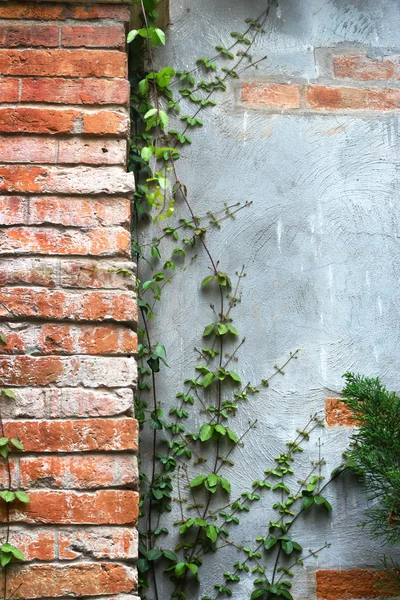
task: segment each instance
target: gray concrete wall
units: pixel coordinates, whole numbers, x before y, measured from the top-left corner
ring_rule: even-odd
[[[248,275],[244,281],[242,302],[235,314],[236,324],[248,342],[239,352],[238,370],[245,380],[257,381],[271,373],[274,363],[284,361],[290,351],[301,350],[298,360],[287,368],[285,377],[275,378],[270,389],[256,396],[238,416],[237,431],[244,431],[249,420],[258,418],[258,427],[246,438],[245,449],[236,451],[236,467],[229,473],[235,493],[248,488],[312,413],[324,408],[324,399],[342,388],[342,374],[350,369],[381,378],[390,388],[399,389],[399,295],[400,261],[398,248],[400,231],[399,194],[399,117],[397,112],[313,114],[305,112],[286,114],[244,108],[240,102],[240,81],[218,98],[218,107],[204,114],[205,127],[193,135],[193,146],[185,148],[178,166],[181,180],[186,183],[195,212],[200,215],[228,203],[252,201],[252,207],[241,212],[235,222],[225,221],[221,232],[209,235],[209,245],[225,271],[234,272],[244,263]],[[255,57],[269,56],[256,73],[247,70],[244,79],[307,83],[319,76],[314,54],[317,48],[361,45],[374,55],[400,51],[400,3],[396,0],[281,0],[279,8],[272,10],[265,33],[256,44]],[[306,549],[328,542],[332,545],[298,572],[294,596],[298,600],[314,597],[314,571],[318,568],[340,568],[376,566],[382,551],[358,525],[367,504],[356,482],[347,479],[333,485],[326,494],[335,508],[331,518],[312,512],[297,526],[298,537]],[[265,2],[258,0],[172,0],[169,42],[165,51],[157,56],[160,63],[191,69],[198,56],[213,56],[215,44],[230,45],[230,31],[242,29],[244,18],[261,13]],[[209,297],[200,290],[199,282],[207,273],[208,261],[204,253],[184,275],[179,275],[165,292],[158,339],[168,348],[170,369],[166,371],[160,393],[166,407],[174,402],[175,382],[191,375],[195,359],[192,348],[199,345],[199,333],[210,320]],[[316,458],[318,436],[327,461],[326,474],[340,462],[350,430],[340,427],[322,431],[308,446],[301,462],[306,470],[309,458]],[[243,522],[241,542],[253,546],[255,536],[262,534],[269,519],[270,495],[266,494]],[[222,571],[231,569],[238,556],[230,550],[220,558],[210,557],[205,568],[209,585],[222,581]],[[235,587],[235,598],[248,598],[252,577]]]

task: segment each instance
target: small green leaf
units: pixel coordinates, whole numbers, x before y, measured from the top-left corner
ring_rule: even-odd
[[[16,494],[15,495],[18,500],[24,503],[29,503],[30,501],[29,495],[22,491],[18,491],[14,493]]]
[[[191,488],[196,487],[202,484],[207,479],[207,475],[199,475],[190,482],[190,486]]]
[[[203,383],[203,387],[206,388],[213,382],[215,378],[215,374],[213,372],[209,372],[204,378],[202,382]]]
[[[200,434],[199,436],[201,441],[204,442],[208,440],[212,437],[214,431],[214,427],[208,424],[203,424],[200,430]]]
[[[131,43],[137,36],[139,32],[137,31],[139,30],[131,30],[128,34],[127,39],[127,43]]]
[[[231,489],[231,486],[228,480],[223,477],[221,477],[221,487],[228,493],[230,493]]]
[[[147,554],[147,560],[150,561],[154,561],[159,559],[163,554],[163,552],[159,549],[151,549]]]
[[[201,284],[203,287],[206,286],[214,280],[216,278],[213,276],[208,276],[203,280]]]

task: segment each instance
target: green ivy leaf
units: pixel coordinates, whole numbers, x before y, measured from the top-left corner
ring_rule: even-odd
[[[30,501],[29,495],[22,491],[18,491],[16,492],[15,493],[15,497],[20,501],[24,503],[29,503]]]
[[[139,30],[131,30],[128,34],[127,39],[127,43],[131,43],[137,36],[139,32],[137,31]]]
[[[158,549],[151,549],[147,554],[147,560],[150,561],[154,561],[159,559],[163,554],[162,550]]]
[[[207,478],[207,475],[199,475],[190,482],[190,486],[191,488],[196,487],[204,483]]]
[[[214,280],[216,278],[213,276],[208,276],[203,280],[201,284],[203,287],[206,286]]]
[[[228,480],[223,477],[221,477],[221,487],[228,493],[232,492],[231,491],[231,486]]]
[[[208,440],[212,437],[214,431],[214,427],[208,424],[204,424],[200,429],[200,439],[203,443],[204,442]]]
[[[213,372],[210,372],[206,374],[202,382],[203,383],[203,387],[206,388],[214,381],[215,375]]]

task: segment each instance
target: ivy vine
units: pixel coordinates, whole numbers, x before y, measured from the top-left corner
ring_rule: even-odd
[[[233,321],[235,311],[240,303],[242,282],[246,275],[244,267],[238,269],[234,277],[223,270],[220,260],[211,253],[206,237],[220,229],[222,220],[236,218],[250,203],[224,205],[200,217],[192,206],[189,191],[178,175],[178,162],[197,129],[203,126],[203,117],[215,106],[218,96],[227,89],[228,83],[249,68],[257,68],[258,62],[253,60],[252,49],[258,37],[265,34],[265,27],[276,0],[268,0],[260,16],[247,18],[242,32],[231,32],[232,42],[228,47],[217,45],[215,57],[199,57],[192,70],[176,70],[171,67],[155,68],[154,49],[166,44],[166,35],[157,25],[157,0],[138,0],[142,14],[142,26],[129,32],[128,41],[131,45],[131,107],[132,133],[129,166],[136,176],[137,185],[134,200],[133,248],[137,261],[137,294],[140,313],[138,362],[139,376],[135,407],[141,430],[141,446],[152,449],[148,464],[142,456],[140,479],[140,537],[138,569],[141,597],[214,600],[233,595],[234,584],[249,574],[255,576],[251,599],[293,598],[291,592],[294,569],[329,545],[304,551],[293,526],[307,510],[322,510],[329,514],[332,508],[323,492],[336,475],[324,482],[324,462],[319,445],[318,457],[310,463],[309,470],[299,478],[295,471],[297,457],[310,437],[321,425],[320,415],[312,415],[308,422],[266,468],[250,489],[246,489],[235,499],[231,498],[230,471],[234,465],[235,452],[258,423],[251,421],[243,432],[236,429],[235,418],[250,399],[268,387],[272,378],[283,374],[287,365],[298,358],[298,351],[291,353],[283,365],[276,365],[269,376],[255,384],[242,381],[236,367],[238,351],[245,342]],[[211,320],[200,330],[201,345],[195,352],[197,360],[194,371],[173,390],[176,400],[166,415],[158,393],[159,374],[168,366],[167,350],[161,342],[153,339],[152,320],[156,317],[165,286],[171,284],[176,276],[190,268],[201,250],[209,259],[209,272],[198,285],[216,300],[211,305]],[[274,494],[271,501],[276,518],[260,528],[253,547],[243,547],[238,532],[243,518],[268,490]],[[216,582],[202,581],[201,570],[205,556],[228,546],[236,549],[238,560],[225,570],[221,564],[221,580]],[[180,517],[175,524],[180,540],[173,548],[169,547],[168,515],[176,504]],[[143,231],[150,227],[153,238],[151,244],[142,242]]]
[[[5,535],[0,546],[0,565],[3,570],[3,596],[0,600],[6,600],[9,598],[8,593],[8,567],[12,562],[25,560],[23,552],[16,546],[10,543],[11,526],[10,525],[10,509],[14,502],[19,502],[25,504],[30,502],[29,495],[24,491],[14,489],[12,482],[10,459],[10,453],[14,453],[25,450],[19,438],[11,438],[7,437],[4,425],[2,411],[0,406],[0,456],[5,467],[6,475],[6,482],[1,485],[0,497],[2,501],[6,516],[6,530]],[[0,388],[0,403],[9,402],[16,399],[15,393],[11,389],[5,388]],[[0,334],[0,346],[7,346],[7,339],[4,334]]]

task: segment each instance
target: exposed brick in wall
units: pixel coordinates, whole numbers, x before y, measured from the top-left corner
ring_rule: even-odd
[[[339,111],[340,112],[391,111],[400,109],[400,56],[390,55],[377,59],[368,57],[365,50],[364,54],[360,49],[350,50],[331,48],[315,49],[315,54],[318,78],[313,82],[292,81],[288,82],[280,79],[278,75],[266,81],[248,81],[243,83],[241,91],[241,100],[244,106],[251,108],[261,108],[274,112],[278,111],[325,112]]]
[[[26,451],[10,457],[12,488],[28,490],[31,499],[29,505],[12,505],[10,540],[24,551],[27,563],[10,568],[7,586],[8,596],[17,599],[88,597],[128,600],[136,599],[137,515],[137,424],[133,416],[133,389],[136,380],[137,312],[133,278],[124,278],[117,270],[135,268],[130,261],[130,208],[134,179],[126,172],[129,89],[125,40],[131,9],[126,3],[16,1],[0,1],[0,332],[7,337],[7,345],[0,348],[0,384],[15,391],[16,401],[0,401],[6,435],[20,437]],[[0,506],[1,540],[5,534],[5,506]],[[0,464],[0,485],[6,485],[7,472]]]
[[[349,570],[320,570],[316,572],[317,594],[317,600],[343,600],[368,599],[381,598],[385,596],[397,596],[389,577],[384,571],[379,571],[364,569],[353,569]]]

